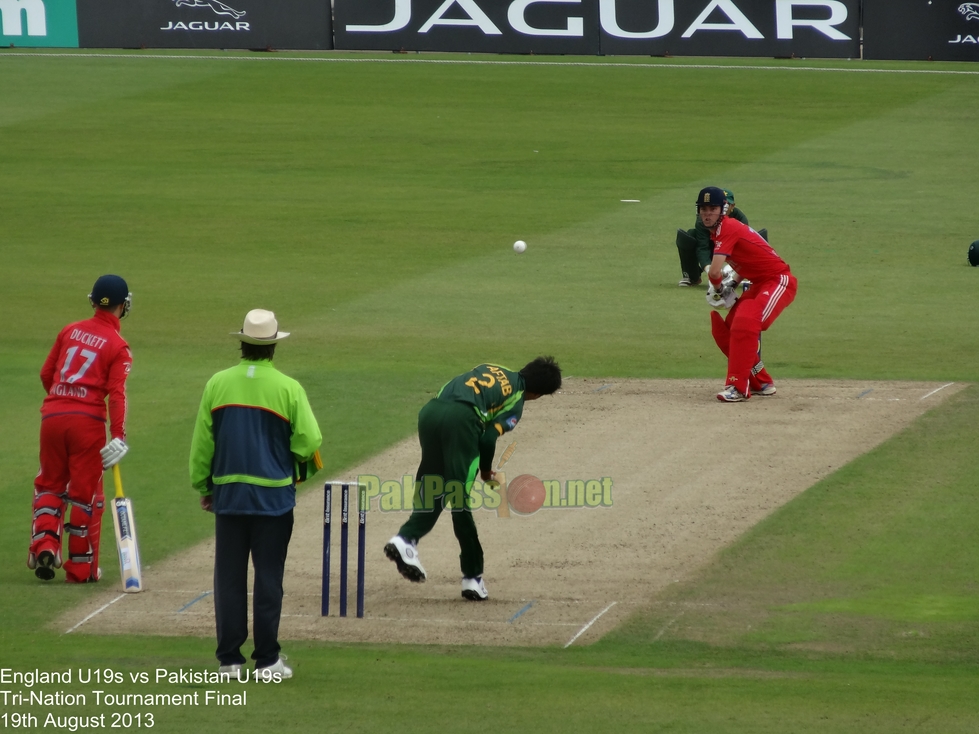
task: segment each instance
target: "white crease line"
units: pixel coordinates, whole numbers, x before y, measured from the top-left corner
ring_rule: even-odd
[[[85,623],[99,614],[113,604],[128,595],[125,593],[120,595],[87,616],[78,623],[66,631],[64,634],[70,634]]]
[[[929,397],[946,388],[955,384],[954,382],[950,382],[928,393],[918,400],[923,400]]]
[[[551,61],[444,59],[404,59],[329,57],[241,56],[158,54],[55,53],[35,53],[5,52],[0,55],[0,59],[22,57],[67,58],[140,59],[194,60],[285,62],[371,63],[471,65],[531,66],[593,67],[598,68],[698,69],[789,71],[901,74],[979,75],[979,71],[962,70],[914,69],[875,69],[843,67],[768,66],[707,64],[608,63],[599,61],[577,62]]]
[[[586,631],[603,615],[614,606],[618,602],[614,601],[600,612],[578,631],[564,646],[565,649],[572,644]]]
[[[672,619],[657,632],[653,639],[653,642],[658,641],[663,635],[683,614],[682,610],[681,612]]]
[[[430,601],[456,605],[461,603],[455,597],[435,596],[423,596],[419,597],[404,595],[385,595],[383,600],[405,602]],[[547,604],[566,605],[596,604],[606,600],[589,598],[577,599],[553,599],[541,598],[534,601],[535,605]],[[527,598],[516,599],[497,597],[491,597],[490,601],[497,603],[524,603],[531,600]],[[320,593],[296,593],[292,594],[286,593],[284,598],[298,598],[303,597],[320,598]],[[618,603],[637,605],[645,605],[647,601],[622,601]]]
[[[363,619],[387,623],[394,622],[417,624],[458,625],[482,625],[491,627],[495,626],[503,628],[514,629],[507,621],[487,620],[470,620],[427,618],[410,618],[376,617],[368,615]],[[578,627],[578,622],[534,622],[527,625],[562,627]],[[314,619],[321,619],[321,614],[287,614],[283,613],[282,617]],[[329,618],[346,619],[334,615]]]

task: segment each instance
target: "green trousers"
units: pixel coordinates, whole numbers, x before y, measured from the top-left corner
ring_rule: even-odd
[[[419,413],[418,432],[422,455],[416,478],[416,507],[409,518],[401,527],[398,534],[407,540],[417,542],[433,529],[445,506],[445,486],[449,481],[463,482],[467,501],[464,506],[450,508],[454,532],[460,547],[460,565],[463,576],[471,579],[483,574],[483,554],[472,512],[467,509],[469,492],[478,470],[479,456],[479,440],[483,431],[483,424],[471,406],[462,403],[432,399]],[[426,486],[432,496],[425,496]]]
[[[709,248],[700,248],[693,229],[686,231],[678,228],[676,242],[683,276],[690,279],[695,284],[701,281],[705,267],[709,266],[712,258],[712,254]]]

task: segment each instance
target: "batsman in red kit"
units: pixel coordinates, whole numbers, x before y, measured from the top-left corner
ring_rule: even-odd
[[[781,312],[794,300],[797,290],[797,279],[791,274],[789,266],[754,229],[727,216],[727,201],[723,191],[715,186],[700,190],[696,204],[701,221],[709,230],[714,249],[708,275],[710,282],[707,299],[712,308],[729,308],[727,316],[723,318],[716,310],[711,313],[712,333],[715,341],[728,360],[726,387],[716,395],[721,402],[739,402],[747,400],[753,395],[772,396],[777,390],[760,357],[760,334],[768,329]],[[743,281],[750,281],[751,286],[738,297],[735,288]],[[725,274],[725,265],[729,265],[735,271]]]
[[[63,566],[69,583],[97,582],[101,574],[98,563],[101,520],[104,507],[102,471],[118,463],[128,450],[125,440],[126,398],[125,385],[133,360],[128,346],[120,334],[120,319],[129,313],[132,298],[125,280],[115,275],[103,275],[95,282],[89,300],[96,313],[89,319],[73,323],[61,330],[39,374],[47,394],[41,406],[40,470],[35,480],[32,533],[28,564],[38,578],[47,581],[55,577],[55,569]],[[62,533],[68,534],[68,559],[62,563]],[[107,397],[111,440],[106,440]]]

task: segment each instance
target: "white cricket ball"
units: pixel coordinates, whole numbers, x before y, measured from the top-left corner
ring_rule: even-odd
[[[519,240],[514,243],[513,248],[516,253],[523,253],[527,248],[527,243],[521,240]]]

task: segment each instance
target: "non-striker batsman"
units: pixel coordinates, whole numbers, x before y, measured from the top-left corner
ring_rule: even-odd
[[[40,469],[35,481],[32,532],[27,565],[40,580],[51,580],[63,565],[68,583],[98,582],[101,520],[104,508],[103,471],[119,462],[128,450],[125,428],[127,405],[125,385],[132,363],[131,351],[120,333],[120,319],[128,315],[132,298],[125,280],[115,274],[98,277],[89,296],[94,317],[69,324],[61,330],[40,372],[41,382],[47,394],[41,406]],[[62,533],[68,534],[68,560],[62,561]],[[107,398],[110,440],[106,440]]]

